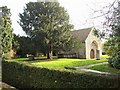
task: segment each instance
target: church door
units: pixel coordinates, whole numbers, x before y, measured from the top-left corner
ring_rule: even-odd
[[[95,52],[92,48],[90,52],[90,57],[91,59],[95,58]]]

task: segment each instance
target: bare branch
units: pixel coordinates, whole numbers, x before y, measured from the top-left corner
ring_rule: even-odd
[[[108,11],[107,12],[102,14],[102,15],[97,16],[90,18],[93,19],[98,18],[109,14],[110,12],[111,14],[111,9],[115,8],[114,7],[114,5],[117,1],[118,0],[114,0],[113,3],[108,6],[103,7],[101,10],[95,11],[94,12],[94,13],[101,12],[102,13],[104,9],[108,8]]]

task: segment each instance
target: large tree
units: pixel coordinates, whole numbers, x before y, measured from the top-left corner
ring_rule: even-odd
[[[112,16],[111,16],[108,18],[109,28],[111,32],[108,40],[105,44],[105,49],[107,52],[107,54],[111,56],[109,60],[110,65],[116,68],[120,68],[120,2],[118,2],[118,7],[114,8]]]
[[[70,30],[74,27],[70,24],[69,23],[69,16],[66,10],[62,7],[60,5],[58,2],[29,2],[24,9],[24,12],[20,14],[19,13],[20,19],[19,23],[20,25],[26,33],[33,41],[34,42],[36,42],[36,48],[42,46],[43,46],[45,52],[46,50],[47,54],[47,58],[50,59],[51,59],[53,48],[57,45],[66,44],[64,43],[69,41],[71,37],[70,36]]]
[[[12,48],[12,43],[13,35],[13,31],[11,27],[11,23],[10,16],[11,16],[10,9],[7,8],[7,6],[3,6],[2,8],[1,6],[2,14],[0,17],[0,34],[1,44],[2,54],[5,55],[3,54],[9,52]]]

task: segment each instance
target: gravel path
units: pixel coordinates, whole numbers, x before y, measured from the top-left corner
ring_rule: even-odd
[[[99,71],[90,69],[87,69],[87,68],[98,65],[107,64],[109,63],[107,62],[102,62],[104,63],[100,63],[89,65],[79,67],[75,67],[77,71],[78,70],[81,70],[86,72],[90,72],[103,74],[111,74],[111,73]]]
[[[93,66],[105,64],[108,64],[108,62],[102,62],[104,63],[100,63],[88,65],[79,67],[63,67],[67,69],[77,70],[81,70],[86,72],[90,72],[102,74],[111,74],[113,73],[99,71],[95,70],[89,69],[88,68]]]
[[[111,74],[111,73],[98,71],[97,70],[87,69],[80,69],[80,70],[88,72],[98,73],[103,74]]]
[[[109,63],[107,62],[102,62],[104,63],[100,63],[88,65],[79,67],[74,67],[77,69],[82,69],[87,68],[98,65],[107,64]]]

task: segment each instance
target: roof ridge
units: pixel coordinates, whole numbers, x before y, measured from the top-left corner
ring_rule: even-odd
[[[77,29],[78,30],[86,30],[94,28],[92,27],[87,27],[89,28],[85,28]]]

